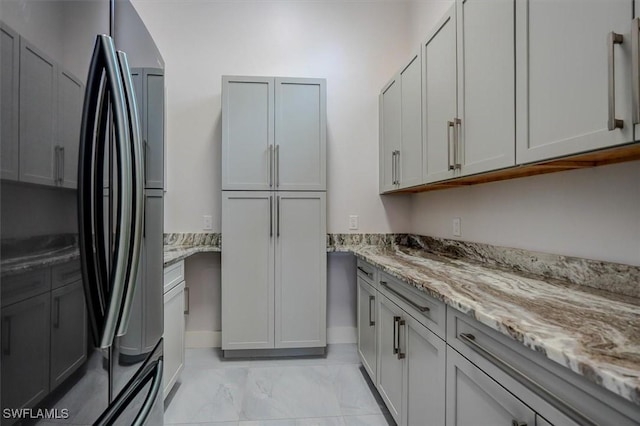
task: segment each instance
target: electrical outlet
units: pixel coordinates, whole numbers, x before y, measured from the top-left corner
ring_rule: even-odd
[[[453,236],[460,237],[461,235],[461,218],[457,217],[455,218],[453,218],[452,226],[452,230]]]
[[[212,216],[210,215],[204,215],[203,218],[203,230],[212,230],[213,226],[212,220]]]
[[[358,230],[359,226],[358,219],[359,221],[359,219],[358,215],[350,215],[349,218],[349,230]]]

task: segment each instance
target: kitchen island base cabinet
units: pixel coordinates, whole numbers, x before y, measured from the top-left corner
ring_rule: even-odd
[[[229,350],[326,347],[326,197],[324,192],[264,192],[224,191],[222,206],[222,232],[226,237],[221,257],[222,261],[222,348],[227,356]]]
[[[453,349],[447,348],[447,384],[446,388],[447,398],[447,426],[506,425],[536,425],[536,416],[535,412],[493,380],[481,370]]]

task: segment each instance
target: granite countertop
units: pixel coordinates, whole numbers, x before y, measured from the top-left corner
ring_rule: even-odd
[[[172,234],[164,234],[164,266],[166,267],[197,253],[216,252],[221,252],[221,234],[217,233],[174,233]]]
[[[76,234],[59,234],[61,235],[41,236],[17,240],[2,240],[1,249],[2,260],[0,262],[0,270],[2,278],[38,269],[48,267],[79,259],[80,255],[77,238]]]
[[[514,339],[605,388],[636,404],[640,404],[640,298],[614,293],[564,280],[508,269],[478,261],[454,257],[416,247],[397,245],[390,247],[360,244],[349,248],[357,257],[374,265],[385,272],[410,284],[497,331]],[[639,268],[632,268],[630,277],[636,277]],[[632,286],[637,287],[639,281],[632,281]],[[620,265],[621,269],[626,270],[628,265]]]

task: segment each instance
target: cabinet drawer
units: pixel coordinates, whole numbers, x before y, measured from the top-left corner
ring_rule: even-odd
[[[2,302],[2,307],[10,305],[23,300],[49,291],[51,286],[51,271],[48,267],[40,270],[32,271],[26,273],[8,277],[2,279],[2,288],[1,292]]]
[[[633,419],[640,419],[640,406],[635,405],[547,358],[541,353],[531,350],[520,343],[491,329],[472,318],[453,309],[449,309],[447,315],[447,343],[494,379],[554,425],[572,425],[605,424],[628,425],[637,424]]]
[[[82,279],[81,265],[79,261],[73,261],[62,265],[56,266],[52,268],[52,289],[56,289],[65,285],[73,283]]]
[[[378,271],[378,290],[426,327],[441,338],[445,339],[446,313],[446,305],[442,302],[435,299],[429,296],[425,293],[383,272]]]
[[[164,268],[164,280],[163,278],[164,286],[164,293],[168,292],[172,288],[177,284],[184,280],[184,261],[179,261],[179,262]]]
[[[376,277],[377,269],[366,261],[357,258],[357,276],[360,277],[370,285],[377,288],[377,281]]]

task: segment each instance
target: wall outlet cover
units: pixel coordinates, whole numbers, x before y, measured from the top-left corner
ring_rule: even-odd
[[[452,228],[452,232],[453,236],[460,237],[461,235],[461,218],[457,217],[455,218],[453,218]]]
[[[357,230],[359,227],[359,219],[358,215],[350,215],[349,218],[349,230]]]

